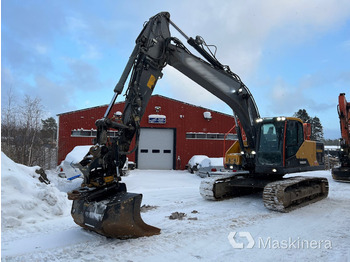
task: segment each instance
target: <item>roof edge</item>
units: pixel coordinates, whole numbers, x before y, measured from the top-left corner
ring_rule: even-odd
[[[151,98],[154,97],[161,97],[161,98],[180,103],[193,107],[197,108],[201,108],[201,109],[210,111],[215,113],[220,114],[227,116],[232,116],[232,115],[221,112],[207,108],[200,106],[195,105],[179,100],[172,98],[167,97],[159,94],[155,94],[151,96]],[[106,104],[104,105],[103,105],[92,107],[70,111],[58,114],[55,115],[58,116],[70,114],[84,111],[89,110],[105,107],[109,106]],[[119,102],[115,103],[115,105],[118,104],[122,104],[126,102],[124,101]]]

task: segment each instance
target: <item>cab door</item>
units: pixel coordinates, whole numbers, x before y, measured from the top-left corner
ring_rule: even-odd
[[[303,126],[301,122],[294,120],[287,120],[287,122],[285,136],[284,160],[285,167],[296,167],[300,165],[299,161],[296,156],[297,153],[304,141],[304,139]]]

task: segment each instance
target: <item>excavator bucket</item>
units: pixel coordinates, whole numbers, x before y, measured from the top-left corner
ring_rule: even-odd
[[[332,169],[332,176],[334,180],[339,181],[346,182],[350,182],[350,167],[337,167]]]
[[[127,192],[118,192],[117,194],[109,196],[108,198],[91,201],[85,198],[74,199],[73,202],[71,213],[75,223],[82,227],[96,232],[104,236],[123,239],[155,235],[160,233],[160,229],[146,224],[142,219],[140,213],[140,207],[142,198],[142,194],[131,193]]]

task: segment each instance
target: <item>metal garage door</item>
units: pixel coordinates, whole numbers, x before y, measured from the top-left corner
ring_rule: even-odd
[[[137,167],[140,169],[173,169],[174,157],[174,129],[142,128],[141,129],[140,138],[139,142]]]

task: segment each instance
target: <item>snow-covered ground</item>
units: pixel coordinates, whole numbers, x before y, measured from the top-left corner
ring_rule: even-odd
[[[350,261],[350,183],[333,182],[329,171],[308,172],[303,175],[328,177],[330,185],[330,193],[327,199],[286,214],[269,211],[263,205],[260,193],[238,198],[215,202],[202,199],[199,193],[199,186],[201,178],[186,171],[170,171],[132,170],[129,176],[123,178],[130,192],[143,193],[143,204],[156,207],[141,214],[146,223],[161,228],[161,235],[125,240],[107,238],[85,230],[76,225],[70,215],[70,202],[65,197],[65,192],[79,184],[81,180],[77,179],[69,182],[53,173],[49,173],[50,185],[40,184],[32,168],[15,164],[2,154],[2,212],[1,261]],[[181,212],[187,215],[181,220],[168,218],[174,212]],[[255,242],[253,248],[249,248],[247,237],[248,232]],[[234,241],[244,245],[242,249],[235,248],[230,244]]]

